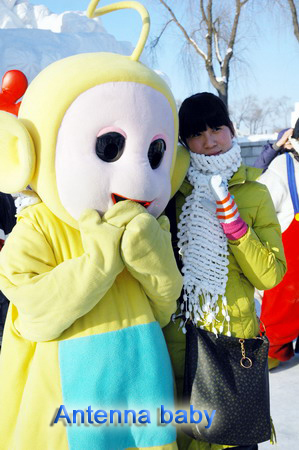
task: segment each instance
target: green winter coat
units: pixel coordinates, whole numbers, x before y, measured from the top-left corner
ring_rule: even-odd
[[[270,195],[266,187],[255,181],[260,173],[259,169],[242,165],[229,181],[229,192],[233,194],[241,217],[248,225],[248,229],[245,235],[238,240],[228,241],[229,253],[228,279],[226,289],[226,294],[232,336],[250,338],[256,336],[259,332],[259,325],[255,310],[254,295],[254,287],[263,290],[273,288],[281,281],[286,271],[286,264],[281,237],[281,231]],[[185,335],[178,330],[180,319],[175,322],[171,322],[164,330],[165,335],[175,374],[179,400],[182,392],[185,354]],[[210,444],[193,440],[179,433],[179,449],[216,450],[229,447],[221,445]],[[191,194],[193,187],[186,179],[176,195],[176,216],[178,222],[182,207],[187,196]],[[220,313],[220,324],[223,318]]]

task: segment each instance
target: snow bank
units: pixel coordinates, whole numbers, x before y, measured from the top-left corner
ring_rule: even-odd
[[[101,22],[100,18],[92,19],[87,18],[84,12],[65,12],[61,14],[53,14],[43,5],[33,5],[27,0],[0,0],[0,79],[7,70],[16,69],[23,71],[27,77],[29,82],[45,67],[56,60],[79,53],[103,51],[128,55],[134,50],[130,42],[118,42],[113,35],[107,33]]]
[[[238,136],[238,141],[239,143],[254,142],[262,142],[266,141],[275,142],[277,138],[278,133],[275,133],[271,134],[260,134],[244,136]]]

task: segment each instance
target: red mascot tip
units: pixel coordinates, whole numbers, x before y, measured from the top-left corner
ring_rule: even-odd
[[[16,70],[10,70],[5,73],[2,79],[2,92],[0,92],[0,110],[4,110],[13,114],[18,115],[18,113],[21,102],[16,104],[16,101],[21,98],[24,94],[28,86],[28,82],[26,77],[22,71]]]

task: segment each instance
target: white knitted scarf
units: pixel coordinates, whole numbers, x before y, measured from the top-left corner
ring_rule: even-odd
[[[222,296],[222,314],[224,318],[219,328],[221,334],[224,329],[224,321],[228,322],[226,335],[230,335],[229,317],[227,309],[227,301],[225,296],[228,268],[228,248],[227,239],[216,216],[216,206],[215,199],[209,187],[209,181],[212,175],[221,174],[224,182],[228,185],[228,181],[241,165],[241,149],[234,139],[232,149],[223,154],[212,156],[208,156],[191,152],[191,161],[187,176],[193,187],[192,193],[187,197],[181,213],[178,228],[178,244],[183,263],[184,284],[183,289],[183,302],[180,308],[184,311],[186,319],[191,319],[196,325],[200,320],[205,324],[201,327],[212,325],[212,331],[216,334],[215,322],[219,313],[218,296]],[[203,204],[208,201],[215,206],[215,213],[207,209]],[[185,333],[185,324],[181,322],[182,328]]]

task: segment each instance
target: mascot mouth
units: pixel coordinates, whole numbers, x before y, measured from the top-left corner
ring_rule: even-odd
[[[137,200],[133,199],[118,195],[119,194],[112,193],[111,195],[113,203],[115,204],[118,202],[126,200],[130,200],[135,202],[141,204],[143,207],[148,208],[152,202],[153,201],[145,201]]]

